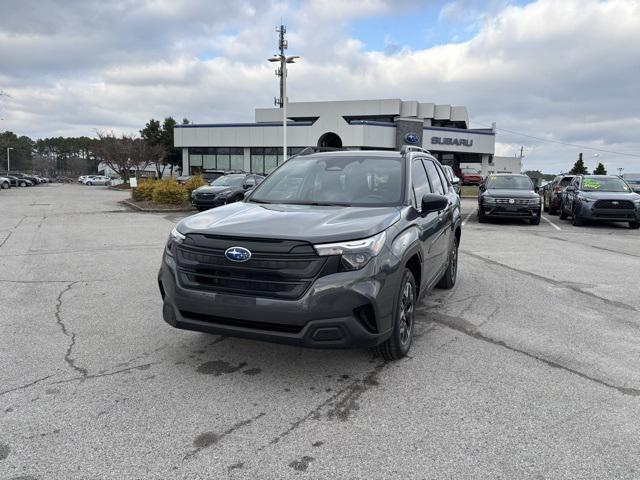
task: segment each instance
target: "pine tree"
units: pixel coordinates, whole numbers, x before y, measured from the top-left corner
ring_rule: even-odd
[[[582,156],[584,154],[580,153],[578,159],[569,173],[575,175],[581,175],[588,174],[588,170],[586,166],[584,164]]]
[[[607,171],[603,164],[600,161],[597,166],[595,170],[593,172],[594,175],[607,175]]]

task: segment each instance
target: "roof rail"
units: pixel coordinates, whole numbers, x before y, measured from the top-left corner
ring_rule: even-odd
[[[401,155],[405,155],[410,152],[415,151],[424,153],[431,154],[428,150],[424,149],[424,148],[411,145],[406,145],[406,144],[402,146],[401,151],[400,150]]]
[[[324,147],[314,146],[310,146],[305,148],[300,152],[293,156],[311,155],[310,154],[323,152],[344,151],[348,149],[342,147]]]

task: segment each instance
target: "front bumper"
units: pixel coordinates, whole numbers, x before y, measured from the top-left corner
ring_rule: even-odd
[[[495,205],[483,204],[480,206],[483,216],[495,218],[538,218],[541,214],[541,209],[540,205],[534,206],[518,205],[512,206],[504,204]]]
[[[278,343],[318,348],[342,348],[375,346],[387,339],[391,333],[394,304],[402,270],[396,266],[389,265],[390,253],[385,261],[380,254],[360,271],[336,273],[317,278],[300,299],[289,300],[195,290],[184,288],[176,271],[177,266],[169,266],[164,259],[158,277],[160,291],[164,301],[163,316],[165,321],[176,328]]]
[[[206,209],[218,207],[227,204],[227,197],[216,197],[212,199],[201,199],[197,198],[192,198],[191,202],[194,207],[202,209]]]
[[[595,221],[609,221],[614,222],[618,221],[622,222],[635,221],[640,221],[640,209],[636,208],[632,209],[617,209],[595,208],[595,202],[590,202],[588,203],[584,202],[577,205],[576,211],[578,216],[583,219]]]

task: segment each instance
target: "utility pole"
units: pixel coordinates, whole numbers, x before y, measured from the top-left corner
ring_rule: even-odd
[[[276,31],[279,35],[279,42],[278,47],[280,52],[267,60],[271,62],[277,62],[281,65],[275,71],[276,76],[280,77],[280,98],[274,98],[274,104],[283,109],[283,158],[285,162],[287,158],[287,104],[288,102],[286,92],[287,64],[295,63],[295,60],[301,58],[298,56],[287,56],[283,53],[288,47],[288,43],[285,38],[286,26],[281,24],[279,27],[276,27]]]

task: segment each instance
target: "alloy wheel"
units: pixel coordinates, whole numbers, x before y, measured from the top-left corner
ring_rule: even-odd
[[[399,330],[400,338],[400,342],[405,345],[410,341],[415,311],[415,294],[413,286],[411,282],[407,280],[402,290],[400,306]]]

